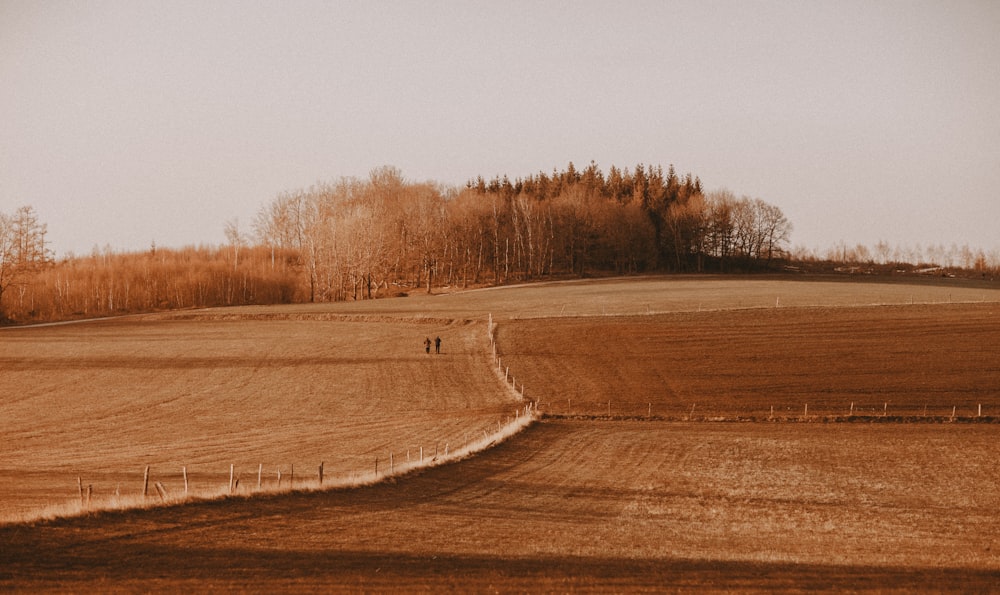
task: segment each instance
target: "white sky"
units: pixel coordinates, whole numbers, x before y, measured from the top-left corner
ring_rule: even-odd
[[[994,251],[1000,242],[1000,1],[832,1],[473,2],[23,1],[0,0],[0,213],[28,204],[36,208],[57,254],[88,254],[95,245],[127,250],[224,242],[224,224],[235,217],[247,231],[258,209],[279,194],[343,176],[365,177],[374,166],[395,165],[407,179],[460,185],[477,175],[515,177],[595,161],[604,169],[656,163],[700,176],[707,189],[725,188],[779,205],[795,226],[793,244],[823,250],[837,243],[962,244]]]

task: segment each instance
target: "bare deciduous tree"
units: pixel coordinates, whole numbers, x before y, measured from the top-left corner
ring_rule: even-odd
[[[23,299],[29,278],[51,262],[50,253],[46,245],[45,237],[47,232],[47,226],[39,221],[33,208],[29,206],[21,206],[11,217],[0,212],[0,321],[6,317],[3,307],[3,296],[11,286],[21,288],[20,298]]]

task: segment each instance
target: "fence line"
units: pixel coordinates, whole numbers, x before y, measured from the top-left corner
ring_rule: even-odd
[[[990,415],[981,403],[945,406],[902,404],[894,409],[890,402],[863,404],[848,402],[841,408],[827,402],[819,405],[808,403],[792,406],[782,402],[781,406],[727,407],[714,408],[711,402],[698,402],[687,405],[676,403],[655,403],[635,400],[603,400],[599,398],[584,399],[570,397],[564,399],[539,402],[539,412],[544,407],[543,417],[600,420],[699,421],[715,421],[802,422],[871,421],[919,423],[924,422],[952,422],[999,423],[1000,419],[996,414]]]
[[[214,482],[196,486],[187,465],[181,466],[180,477],[183,488],[175,490],[167,489],[170,482],[149,465],[144,465],[141,491],[133,495],[122,495],[120,482],[112,495],[95,494],[92,483],[84,491],[83,476],[77,476],[78,499],[65,505],[51,506],[33,513],[22,515],[21,521],[70,516],[106,510],[125,510],[229,498],[244,498],[259,494],[306,492],[327,489],[342,489],[369,485],[416,470],[458,461],[491,447],[515,434],[539,417],[535,402],[525,400],[523,382],[519,385],[507,367],[501,375],[501,364],[495,340],[496,323],[490,313],[487,331],[498,377],[519,403],[514,411],[480,428],[482,437],[477,430],[465,431],[462,446],[453,449],[451,440],[444,442],[444,451],[440,453],[440,442],[436,442],[434,457],[424,457],[424,445],[419,445],[419,459],[411,461],[408,448],[405,462],[396,460],[397,451],[389,449],[387,453],[389,464],[379,467],[379,456],[375,457],[373,466],[366,471],[349,470],[330,478],[325,475],[325,462],[319,462],[315,478],[296,478],[294,463],[286,476],[279,467],[274,470],[274,480],[266,479],[263,462],[256,465],[257,485],[240,481],[243,473],[233,462],[229,464],[228,482]],[[149,490],[151,482],[157,497],[152,497]]]

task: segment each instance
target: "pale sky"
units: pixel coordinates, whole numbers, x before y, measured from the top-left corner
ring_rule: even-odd
[[[478,175],[516,177],[596,161],[606,173],[610,165],[660,164],[699,176],[707,189],[724,188],[778,205],[795,226],[791,244],[824,250],[838,243],[965,244],[990,251],[1000,247],[1000,1],[865,1],[429,2],[72,1],[0,0],[0,213],[28,204],[36,209],[57,255],[88,253],[96,246],[125,250],[223,243],[226,222],[236,218],[248,232],[255,213],[278,194],[346,176],[366,177],[378,165],[396,165],[408,180],[460,185]]]

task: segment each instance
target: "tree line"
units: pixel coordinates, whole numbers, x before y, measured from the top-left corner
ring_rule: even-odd
[[[925,245],[893,245],[885,241],[880,241],[871,246],[860,244],[849,245],[842,241],[822,252],[818,252],[799,247],[790,251],[789,257],[796,262],[825,262],[862,267],[872,267],[879,266],[905,270],[909,267],[915,269],[938,267],[977,273],[984,276],[1000,269],[1000,250],[995,249],[989,253],[981,248],[973,248],[967,245],[932,243]]]
[[[29,206],[0,217],[0,320],[50,320],[191,307],[369,299],[449,286],[495,285],[557,277],[658,272],[747,272],[772,269],[790,256],[788,244],[792,226],[779,208],[757,198],[739,197],[728,191],[704,192],[699,178],[657,166],[611,167],[606,174],[593,162],[580,171],[571,162],[565,169],[519,177],[475,178],[460,188],[429,182],[409,182],[393,166],[374,169],[367,178],[344,178],[281,194],[261,207],[247,231],[235,219],[225,225],[226,244],[120,253],[107,248],[55,261],[46,246],[46,229]],[[975,266],[987,266],[984,258],[976,258]],[[886,247],[879,247],[880,256],[887,257]]]
[[[431,182],[408,182],[396,167],[375,168],[367,178],[344,178],[281,194],[260,208],[249,230],[243,230],[235,220],[225,224],[226,245],[116,253],[108,248],[54,262],[44,240],[46,229],[28,206],[0,220],[0,252],[0,311],[11,318],[45,320],[186,307],[367,299],[438,287],[498,284],[542,278],[663,271],[748,270],[764,268],[784,251],[791,226],[779,209],[758,199],[737,198],[729,192],[703,193],[700,179],[657,166],[611,167],[606,175],[593,162],[581,171],[571,163],[564,169],[510,180],[507,176],[470,180],[462,189]]]
[[[699,178],[641,164],[630,170],[612,167],[606,176],[594,162],[580,172],[571,162],[565,169],[511,180],[507,177],[477,178],[460,190],[433,183],[407,183],[397,169],[383,166],[364,179],[347,178],[283,194],[261,209],[254,223],[254,241],[259,245],[298,254],[310,301],[362,299],[394,294],[409,288],[439,285],[499,284],[555,276],[612,273],[732,271],[765,268],[784,253],[792,226],[778,208],[759,199],[737,198],[730,192],[703,193]]]
[[[109,249],[95,250],[88,256],[66,258],[36,274],[30,284],[2,305],[17,319],[56,320],[184,308],[275,303],[289,303],[295,300],[296,275],[293,270],[295,257],[285,254],[274,256],[261,248],[249,247],[241,250],[238,262],[231,246],[201,246],[179,249],[164,249],[153,247],[143,252],[114,252]]]

